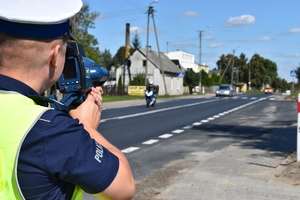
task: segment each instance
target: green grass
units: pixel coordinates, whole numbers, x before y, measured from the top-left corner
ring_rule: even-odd
[[[122,96],[113,96],[103,95],[103,101],[106,102],[118,101],[127,100],[143,99],[146,97],[143,96],[130,96],[128,95],[124,96],[126,95]]]

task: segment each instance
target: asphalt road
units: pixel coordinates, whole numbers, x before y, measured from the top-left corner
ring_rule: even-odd
[[[108,109],[104,110],[102,116],[102,121],[98,130],[112,143],[124,152],[130,163],[138,188],[137,192],[142,193],[152,192],[142,187],[145,179],[156,184],[160,183],[162,187],[166,186],[167,181],[179,171],[177,169],[191,166],[195,164],[194,161],[186,158],[192,154],[200,154],[205,158],[214,152],[219,151],[236,142],[251,139],[276,129],[296,123],[297,115],[297,103],[288,101],[276,101],[275,95],[237,95],[232,98],[218,98],[214,97],[208,98],[176,99],[160,102],[158,98],[158,103],[153,107],[148,108],[144,105],[135,105],[122,108]],[[85,195],[84,199],[94,199],[92,196]],[[163,170],[163,174],[158,172]],[[153,174],[159,175],[153,177]],[[152,180],[148,179],[152,176]]]

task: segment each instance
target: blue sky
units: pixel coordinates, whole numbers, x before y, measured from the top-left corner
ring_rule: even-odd
[[[195,55],[196,62],[199,62],[200,42],[199,31],[202,31],[202,52],[201,61],[210,67],[209,69],[216,68],[216,63],[222,54],[234,53],[238,56],[243,52],[249,60],[256,53],[265,58],[273,61],[277,63],[279,77],[291,81],[298,81],[290,76],[290,71],[295,69],[300,66],[300,16],[299,12],[300,4],[300,0],[254,0],[250,1],[232,0],[211,0],[207,1],[197,0],[159,0],[156,4],[151,0],[85,0],[90,6],[91,11],[96,11],[100,13],[100,17],[95,22],[96,28],[89,31],[98,39],[100,50],[109,49],[113,57],[121,46],[125,46],[125,32],[126,22],[131,24],[131,40],[136,32],[139,36],[144,49],[146,45],[147,15],[147,9],[150,4],[155,8],[154,17],[156,25],[160,50],[163,52],[181,50]],[[150,18],[150,26],[149,43],[153,50],[157,50],[152,18]]]

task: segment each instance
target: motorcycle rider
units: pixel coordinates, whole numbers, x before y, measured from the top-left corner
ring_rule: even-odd
[[[147,85],[145,93],[145,99],[147,104],[147,108],[149,105],[154,106],[154,104],[155,104],[158,91],[158,86],[155,86],[153,83],[153,81],[151,81],[150,80],[149,85]],[[152,95],[151,93],[152,91]],[[149,98],[151,99],[148,99]]]
[[[149,93],[151,90],[156,97],[158,90],[158,86],[155,86],[152,80],[151,82],[150,80],[149,84],[146,89]]]

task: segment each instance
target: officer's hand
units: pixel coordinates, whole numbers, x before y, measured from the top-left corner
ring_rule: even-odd
[[[103,92],[101,87],[95,87],[97,88],[92,88],[90,93],[87,96],[86,100],[79,106],[75,109],[74,110],[70,110],[70,114],[72,118],[76,119],[76,118],[84,125],[86,129],[89,128],[97,129],[100,123],[101,114],[102,108],[102,94]]]

